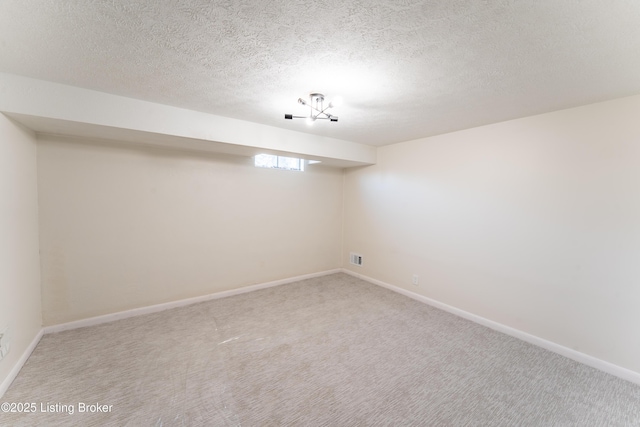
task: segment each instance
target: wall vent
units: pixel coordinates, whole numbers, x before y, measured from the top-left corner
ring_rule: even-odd
[[[350,263],[354,265],[362,266],[363,262],[363,256],[359,254],[351,252],[350,255]]]

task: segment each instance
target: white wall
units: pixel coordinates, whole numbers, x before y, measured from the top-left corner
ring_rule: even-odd
[[[436,300],[640,373],[640,217],[640,95],[379,148],[377,165],[345,171],[345,254],[353,250],[364,255],[364,267],[346,266],[355,272],[420,293]],[[419,274],[420,287],[411,285],[411,274]]]
[[[7,325],[10,349],[9,353],[0,363],[0,396],[8,384],[10,375],[31,343],[38,334],[42,326],[40,284],[40,270],[38,248],[38,216],[37,193],[36,144],[35,136],[29,131],[22,128],[0,114],[0,333]]]
[[[104,142],[90,143],[56,137],[40,137],[38,149],[38,160],[44,324],[49,325],[231,289],[341,267],[342,188],[343,170],[313,166],[302,172],[254,168],[252,158],[172,151],[154,148],[127,146]]]

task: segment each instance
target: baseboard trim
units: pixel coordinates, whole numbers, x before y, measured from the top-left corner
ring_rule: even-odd
[[[211,300],[223,298],[290,283],[298,281],[332,274],[342,272],[342,268],[312,273],[284,279],[252,285],[226,291],[185,299],[113,313],[79,320],[45,327],[43,332],[46,334],[54,333],[97,325],[127,318],[163,311],[174,308],[186,306]]]
[[[29,358],[44,334],[44,330],[41,328],[32,341],[22,355],[7,377],[0,384],[0,398],[2,398],[13,382],[19,373],[22,368]]]
[[[640,373],[619,366],[539,337],[465,311],[419,294],[343,268],[342,272],[393,291],[418,301],[466,319],[513,337],[553,352],[578,362],[636,384],[640,385]]]

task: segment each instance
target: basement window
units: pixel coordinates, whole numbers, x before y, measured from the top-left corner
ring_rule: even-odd
[[[274,155],[266,154],[255,155],[255,166],[259,167],[281,169],[287,170],[300,171],[304,171],[304,159],[294,158]]]

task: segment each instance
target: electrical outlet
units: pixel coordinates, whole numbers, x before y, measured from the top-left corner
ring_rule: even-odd
[[[1,330],[0,331],[0,360],[1,360],[8,354],[10,349],[8,333],[8,326]]]
[[[412,284],[415,286],[419,286],[419,280],[418,275],[414,274],[412,277]]]

